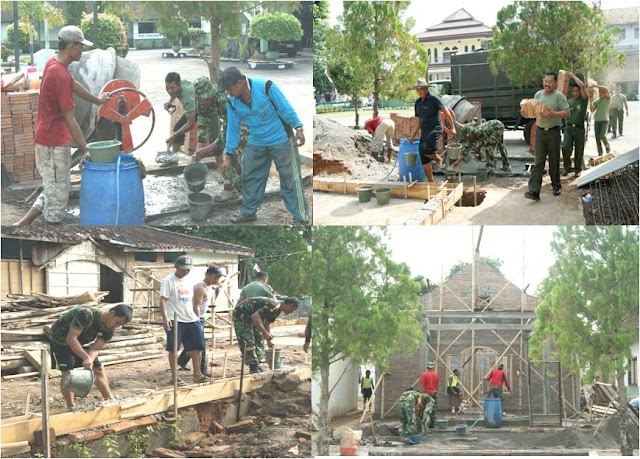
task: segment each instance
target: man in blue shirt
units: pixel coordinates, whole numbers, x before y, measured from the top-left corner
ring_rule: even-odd
[[[275,164],[279,175],[281,193],[287,209],[293,217],[294,224],[308,224],[310,219],[303,188],[298,147],[304,145],[305,140],[302,124],[296,113],[278,87],[272,82],[262,78],[247,78],[236,67],[229,67],[222,72],[218,88],[220,92],[226,92],[228,96],[227,107],[227,123],[225,153],[225,160],[219,173],[224,176],[227,167],[231,166],[239,144],[242,121],[250,131],[242,156],[242,207],[231,219],[231,223],[243,223],[257,220],[256,213],[263,200],[272,160]]]

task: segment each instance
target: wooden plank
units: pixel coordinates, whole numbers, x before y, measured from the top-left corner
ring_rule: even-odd
[[[470,319],[477,318],[487,320],[505,320],[536,319],[536,313],[505,312],[488,312],[470,311],[460,311],[456,312],[452,311],[426,311],[427,318],[463,319]]]
[[[459,330],[519,330],[532,331],[534,328],[534,324],[509,324],[487,323],[451,323],[447,324],[428,324],[428,330],[440,330],[444,331]]]
[[[405,198],[405,184],[397,181],[378,181],[356,180],[339,180],[323,177],[315,177],[313,181],[313,190],[345,194],[356,195],[356,188],[363,185],[371,185],[377,188],[388,187],[392,190],[392,197]],[[419,182],[406,190],[408,198],[415,199],[422,199],[426,200],[434,197],[444,189],[446,195],[453,192],[454,198],[459,187],[459,197],[454,200],[454,204],[462,195],[462,184],[456,183],[435,183]]]
[[[89,411],[79,411],[56,414],[50,417],[50,428],[53,428],[58,436],[81,430],[98,427],[119,422],[122,414],[120,405],[101,406]],[[177,401],[180,407],[185,407],[216,400],[233,397],[239,388],[239,377],[213,383],[195,384],[179,389]],[[12,423],[12,418],[7,419],[7,424],[3,423],[0,432],[0,437],[3,445],[23,441],[33,441],[35,432],[42,429],[42,422],[40,418],[33,418],[27,419],[21,418]],[[166,411],[173,405],[173,389],[169,388],[153,393],[147,397],[147,402],[138,409],[142,417]],[[274,373],[245,376],[243,392],[251,392],[270,382]],[[297,369],[292,373],[303,379],[311,378],[311,368],[306,366]]]

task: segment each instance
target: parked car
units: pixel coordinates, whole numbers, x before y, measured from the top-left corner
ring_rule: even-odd
[[[282,54],[286,54],[290,57],[294,57],[297,55],[299,48],[299,42],[293,41],[277,41],[278,51]]]

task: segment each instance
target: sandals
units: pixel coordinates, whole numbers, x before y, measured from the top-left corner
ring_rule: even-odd
[[[185,381],[178,377],[177,380],[177,385],[180,386],[185,386],[187,385]],[[170,379],[169,381],[169,385],[173,386],[174,382],[173,383],[173,379]]]

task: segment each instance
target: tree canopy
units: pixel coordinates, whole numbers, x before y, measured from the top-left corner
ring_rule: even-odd
[[[619,226],[595,227],[575,227],[563,226],[555,232],[551,247],[557,259],[539,289],[540,302],[537,308],[534,334],[530,342],[532,358],[541,359],[548,343],[552,343],[550,358],[560,358],[562,364],[576,372],[586,372],[585,382],[590,382],[596,373],[606,380],[615,376],[618,388],[620,418],[627,420],[627,404],[624,374],[631,356],[631,346],[638,342],[639,262],[638,230]],[[628,438],[625,422],[620,424],[621,452],[625,455],[633,451]]]
[[[314,92],[316,99],[321,100],[323,95],[333,89],[333,85],[327,75],[327,53],[326,44],[328,25],[329,5],[327,0],[314,1],[313,8],[313,78]]]
[[[409,89],[413,87],[417,78],[426,75],[428,61],[426,52],[417,39],[410,31],[414,24],[413,19],[403,20],[402,16],[410,4],[409,1],[382,2],[378,1],[345,1],[341,26],[336,30],[343,35],[342,45],[333,49],[329,47],[329,52],[332,56],[331,61],[342,63],[352,63],[352,72],[357,71],[369,76],[372,82],[370,90],[374,94],[373,117],[377,116],[379,102],[379,98],[398,98],[407,100],[415,95]]]
[[[280,41],[291,41],[300,40],[303,34],[300,22],[296,17],[291,14],[277,11],[264,13],[256,16],[251,22],[249,33],[249,37],[263,39],[269,41],[271,46],[271,42]]]
[[[554,1],[516,1],[499,10],[489,50],[489,62],[494,73],[502,71],[514,85],[522,85],[541,80],[547,69],[557,71],[561,69],[569,70],[576,74],[588,75],[598,78],[598,72],[606,69],[612,64],[623,65],[625,56],[615,50],[617,28],[611,29],[607,28],[607,22],[598,6],[590,6],[580,1],[562,2]]]
[[[383,371],[388,369],[390,355],[400,352],[412,353],[417,349],[422,338],[421,319],[421,308],[418,295],[420,285],[412,280],[408,265],[396,263],[389,258],[388,251],[380,235],[365,227],[314,227],[313,232],[313,286],[314,308],[313,351],[312,357],[314,371],[320,371],[321,391],[318,422],[320,432],[318,442],[318,455],[328,455],[328,405],[332,390],[328,386],[329,367],[333,361],[347,358],[354,362],[370,362]]]
[[[269,282],[277,292],[291,296],[303,296],[312,294],[311,252],[309,250],[311,239],[310,229],[284,226],[250,227],[234,227],[220,226],[216,227],[198,226],[181,226],[166,228],[172,231],[215,240],[241,245],[255,250],[255,258],[247,258],[243,260],[250,271],[256,264],[263,270],[269,273]]]

